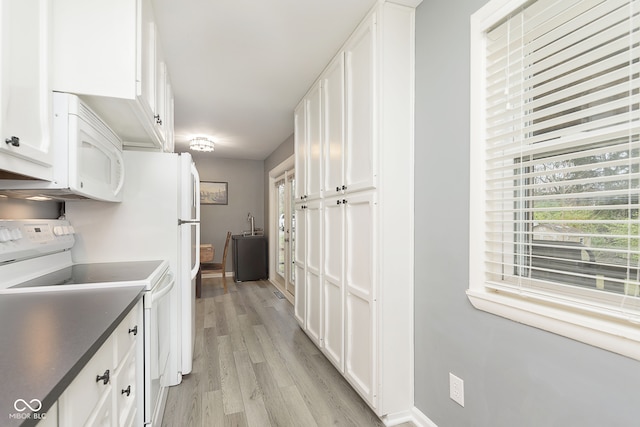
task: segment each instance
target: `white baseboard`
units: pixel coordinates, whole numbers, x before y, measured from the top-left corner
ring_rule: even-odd
[[[419,409],[414,406],[411,410],[412,418],[411,422],[417,427],[436,427],[438,426],[423,413]]]
[[[204,278],[211,278],[222,277],[222,273],[203,273],[201,277]],[[226,273],[226,277],[228,278],[232,278],[235,276],[234,275],[233,271],[229,272],[228,270]]]
[[[385,426],[389,427],[398,425],[409,422],[413,422],[413,416],[412,411],[407,411],[403,412],[397,413],[387,415],[382,417],[382,420]]]
[[[437,427],[437,425],[432,421],[418,409],[414,406],[411,410],[387,415],[382,418],[383,423],[388,427],[400,425],[404,423],[412,423],[416,427]]]

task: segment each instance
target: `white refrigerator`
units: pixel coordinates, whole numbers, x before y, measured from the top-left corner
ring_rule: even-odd
[[[72,250],[73,262],[102,262],[167,259],[176,279],[176,286],[171,301],[171,340],[169,360],[167,364],[165,385],[175,385],[181,382],[182,376],[191,372],[192,367],[195,332],[195,279],[199,266],[200,224],[199,176],[190,153],[167,153],[132,151],[124,151],[125,174],[123,200],[120,204],[85,200],[66,203],[66,217],[75,229],[76,242]]]

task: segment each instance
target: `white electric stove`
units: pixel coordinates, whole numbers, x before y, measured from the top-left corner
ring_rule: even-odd
[[[145,287],[144,304],[144,425],[157,425],[161,419],[166,399],[166,370],[171,348],[170,333],[171,290],[176,284],[167,260],[94,263],[73,264],[70,248],[75,244],[75,231],[68,221],[60,220],[0,220],[0,294],[56,292],[77,289],[95,289],[141,285]]]

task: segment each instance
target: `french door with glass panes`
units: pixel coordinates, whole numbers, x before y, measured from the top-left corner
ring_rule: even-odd
[[[295,270],[293,266],[294,259],[293,255],[295,248],[295,217],[294,213],[295,181],[293,171],[284,171],[286,172],[276,179],[277,207],[278,216],[276,217],[278,234],[277,237],[277,254],[275,258],[275,263],[276,279],[287,293],[292,296],[295,295]]]

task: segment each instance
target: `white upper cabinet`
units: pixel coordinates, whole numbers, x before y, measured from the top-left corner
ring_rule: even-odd
[[[344,83],[345,79],[344,60],[344,53],[340,52],[327,68],[322,79],[324,104],[324,168],[324,195],[328,197],[334,194],[342,192],[342,188],[345,184],[343,169],[344,137]]]
[[[346,138],[344,158],[344,191],[354,191],[374,187],[376,142],[374,139],[375,133],[375,81],[377,71],[375,67],[376,29],[376,14],[372,14],[352,37],[345,48],[346,76]]]
[[[165,143],[164,152],[174,152],[175,146],[174,119],[174,98],[173,91],[168,73],[165,73],[166,82],[165,91],[165,111],[164,118]]]
[[[317,82],[300,103],[294,113],[296,174],[295,200],[297,203],[320,198],[322,191],[322,162],[324,129],[323,128],[323,105],[322,82]]]
[[[135,23],[136,27],[136,42],[139,47],[138,58],[136,58],[136,94],[144,104],[145,109],[154,115],[153,120],[154,126],[156,121],[157,99],[157,92],[160,82],[158,77],[159,73],[159,46],[157,28],[155,24],[153,12],[151,7],[150,0],[138,0],[129,3],[137,3],[137,13],[139,17]]]
[[[306,170],[307,174],[306,185],[305,199],[316,199],[320,197],[321,193],[321,157],[323,144],[322,142],[323,136],[322,91],[322,85],[319,81],[309,93],[307,97],[307,106],[308,110],[307,115],[308,141],[308,162]]]
[[[307,107],[308,101],[304,98],[298,105],[294,111],[294,140],[295,162],[295,174],[296,178],[295,193],[295,202],[304,202],[307,186],[307,167],[308,161],[307,157],[308,151],[307,113]]]
[[[2,140],[0,144],[0,169],[5,171],[43,180],[53,180],[52,164],[53,154],[51,138],[51,114],[52,108],[50,88],[50,35],[51,27],[50,2],[46,0],[1,0],[0,5],[0,134]]]
[[[143,94],[138,86],[138,81],[144,61],[138,59],[138,37],[142,37],[142,42],[149,36],[146,32],[138,33],[143,26],[138,15],[139,2],[127,0],[104,1],[57,0],[53,3],[53,89],[58,91],[118,98],[134,98]]]
[[[374,188],[376,184],[376,160],[377,148],[375,139],[376,133],[375,85],[376,73],[376,14],[372,14],[358,29],[324,71],[319,80],[306,97],[312,105],[320,105],[321,115],[310,115],[310,124],[316,116],[321,124],[317,137],[323,142],[318,148],[323,151],[322,161],[318,161],[310,155],[307,168],[322,167],[322,191],[325,196]],[[310,142],[314,141],[314,132],[310,127]],[[309,171],[310,179],[315,180],[316,172]],[[308,188],[310,195],[316,196],[315,188]],[[316,92],[320,87],[322,95],[317,99]]]
[[[167,126],[168,122],[167,117],[167,102],[166,98],[167,94],[168,78],[168,74],[166,64],[163,60],[157,63],[157,71],[156,75],[157,79],[156,86],[155,107],[154,112],[154,121],[156,132],[160,135],[163,142],[166,140],[167,132]]]
[[[173,145],[172,141],[166,142],[167,135],[173,135],[166,128],[166,124],[173,124],[173,119],[168,117],[166,100],[168,76],[155,23],[151,0],[99,0],[88,2],[84,0],[57,0],[51,3],[53,8],[53,43],[52,50],[53,72],[53,90],[78,94],[106,121],[123,140],[125,146],[146,149],[162,150]]]

